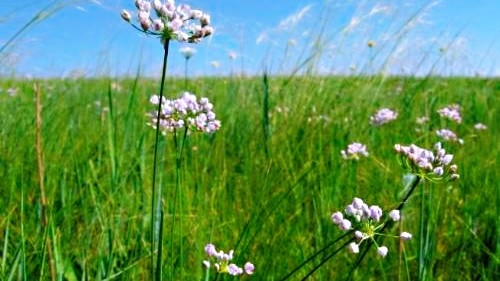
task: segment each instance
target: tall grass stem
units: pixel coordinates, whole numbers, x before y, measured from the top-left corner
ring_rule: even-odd
[[[48,203],[46,195],[44,180],[45,176],[45,169],[43,152],[42,135],[41,131],[42,129],[42,115],[41,94],[42,96],[41,87],[37,84],[34,85],[35,99],[35,142],[36,153],[37,159],[38,177],[40,192],[41,216],[40,220],[41,226],[43,231],[46,232],[46,228],[48,224],[48,214],[47,216]],[[51,280],[55,281],[57,276],[54,264],[53,253],[51,242],[49,236],[47,236],[46,244],[47,248],[47,252],[49,261],[49,266],[51,274]]]

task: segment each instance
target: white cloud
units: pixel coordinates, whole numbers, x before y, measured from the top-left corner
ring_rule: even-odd
[[[281,21],[278,26],[279,29],[287,29],[292,28],[300,22],[307,13],[311,10],[312,6],[312,4],[308,4],[298,11],[290,15]]]
[[[261,32],[258,36],[256,40],[256,44],[259,44],[265,41],[267,38],[268,37],[266,32],[264,31],[265,32]]]

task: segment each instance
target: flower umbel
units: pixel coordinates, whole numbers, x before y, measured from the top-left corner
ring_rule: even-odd
[[[460,111],[460,106],[456,104],[452,104],[452,105],[447,106],[438,110],[437,111],[441,117],[449,119],[456,122],[457,123],[461,123],[462,121],[462,119]]]
[[[436,131],[436,135],[446,141],[450,141],[457,142],[461,144],[463,144],[463,139],[458,138],[458,136],[452,131],[448,129],[441,129]]]
[[[346,159],[350,159],[359,160],[361,155],[366,157],[370,154],[367,151],[365,144],[357,143],[356,142],[354,143],[349,144],[346,150],[341,150],[341,152],[342,158]]]
[[[216,119],[216,114],[212,111],[213,105],[207,98],[203,97],[198,100],[196,96],[188,92],[184,92],[180,98],[174,100],[162,99],[159,122],[157,122],[158,113],[156,111],[149,114],[151,121],[150,125],[155,128],[158,123],[163,133],[170,132],[183,128],[186,128],[192,131],[198,131],[208,133],[212,133],[218,130],[221,126],[220,120]],[[150,102],[155,105],[158,105],[160,101],[158,96],[154,95],[150,98]]]
[[[249,275],[253,274],[255,268],[252,263],[248,262],[242,268],[235,264],[230,262],[232,261],[234,251],[232,250],[227,253],[222,251],[217,251],[213,244],[207,244],[205,247],[205,251],[210,260],[204,260],[203,263],[206,268],[215,268],[218,273],[226,273],[235,276],[245,274]]]
[[[419,147],[413,144],[409,146],[405,146],[398,144],[395,145],[395,150],[401,157],[402,162],[405,167],[411,170],[411,172],[417,174],[423,178],[426,178],[433,181],[453,179],[457,179],[460,177],[457,173],[457,166],[451,163],[453,158],[453,154],[447,154],[440,142],[439,142],[434,145],[434,151],[427,150]]]
[[[397,112],[387,108],[382,108],[374,115],[370,117],[370,122],[372,125],[379,126],[387,123],[392,121],[396,119],[398,115]]]
[[[382,209],[378,206],[374,205],[370,206],[361,199],[359,198],[354,198],[351,204],[347,205],[343,213],[339,211],[332,214],[331,219],[341,230],[345,231],[352,230],[357,242],[353,242],[349,244],[349,251],[354,254],[359,253],[359,247],[364,240],[371,240],[377,247],[377,251],[380,256],[385,257],[388,252],[388,248],[384,246],[379,246],[376,241],[375,236],[383,234],[376,232],[383,227],[388,221],[396,221],[400,220],[400,210],[393,210],[388,213],[388,217],[383,220],[384,215]],[[407,240],[411,239],[411,234],[407,232],[403,232],[398,235],[393,237],[399,237],[403,240]]]
[[[176,6],[175,1],[171,0],[162,1],[158,0],[148,1],[150,0],[135,0],[135,5],[137,9],[137,16],[138,26],[131,22],[132,14],[126,10],[121,11],[121,16],[125,21],[129,22],[137,29],[147,34],[160,37],[163,43],[167,40],[176,40],[182,42],[197,43],[214,32],[213,28],[210,24],[210,16],[202,11],[198,10],[192,9],[187,5],[183,4]],[[150,15],[153,10],[156,17]]]
[[[475,129],[478,130],[486,130],[487,128],[487,126],[485,124],[481,123],[476,123],[474,126]]]

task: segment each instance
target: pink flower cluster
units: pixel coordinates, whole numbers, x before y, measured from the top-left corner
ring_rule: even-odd
[[[184,4],[176,6],[174,0],[168,0],[164,1],[156,0],[152,1],[146,0],[135,0],[135,5],[138,9],[137,16],[138,23],[144,32],[148,34],[160,36],[162,41],[169,40],[177,40],[181,42],[198,43],[203,38],[212,34],[214,30],[210,23],[210,16],[200,10],[191,9],[190,6]],[[130,11],[123,10],[121,14],[122,18],[130,23],[132,17]],[[153,18],[150,13],[154,10],[157,17]]]
[[[457,172],[457,166],[451,163],[453,156],[452,154],[448,154],[439,142],[434,145],[434,152],[429,150],[424,149],[412,144],[409,146],[405,146],[398,144],[395,145],[395,149],[398,154],[400,154],[406,167],[410,168],[411,171],[427,178],[434,180],[450,178],[451,180],[460,178]]]
[[[437,111],[441,117],[443,117],[451,120],[456,122],[457,123],[461,123],[462,121],[462,119],[460,111],[460,106],[456,104],[452,104],[452,105],[447,106],[438,110]]]
[[[341,150],[341,152],[342,158],[347,159],[352,159],[359,160],[359,159],[361,155],[366,157],[370,154],[367,152],[366,145],[363,144],[354,142],[356,143],[353,143],[349,144],[346,150]]]
[[[385,257],[388,252],[388,248],[384,246],[379,246],[373,237],[381,234],[376,232],[385,225],[385,222],[381,222],[383,217],[383,210],[378,206],[374,205],[370,206],[361,199],[359,198],[354,198],[351,204],[347,205],[343,213],[339,211],[332,214],[331,218],[334,224],[336,224],[342,231],[355,230],[353,232],[357,242],[352,242],[349,246],[349,250],[353,253],[359,253],[359,247],[362,242],[368,239],[372,240],[377,247],[377,251],[380,256]],[[389,212],[388,215],[389,216],[388,220],[396,221],[400,221],[400,211],[396,209]],[[403,232],[396,236],[404,240],[410,240],[413,236],[407,232]]]
[[[452,141],[457,142],[461,144],[463,144],[463,139],[458,138],[458,136],[452,131],[448,129],[441,129],[436,131],[436,135],[446,141]]]
[[[387,108],[382,108],[376,112],[376,114],[370,117],[370,122],[372,125],[379,126],[387,123],[392,121],[396,119],[398,115],[397,112]]]
[[[255,268],[253,264],[249,262],[246,262],[243,268],[242,268],[235,264],[230,262],[233,258],[234,251],[232,250],[227,253],[222,251],[217,251],[213,244],[207,244],[205,247],[205,251],[207,255],[212,261],[208,260],[204,260],[203,263],[206,268],[211,268],[212,266],[216,269],[218,273],[227,273],[234,276],[245,274],[249,275],[253,274]]]
[[[216,119],[216,114],[212,111],[213,105],[208,99],[204,97],[198,100],[196,96],[188,92],[184,92],[180,98],[173,100],[162,98],[161,104],[159,126],[163,133],[170,132],[183,128],[189,129],[193,131],[198,131],[208,133],[212,133],[218,130],[221,126],[220,120]],[[155,128],[158,123],[158,111],[148,113],[152,121],[149,124]],[[159,105],[160,101],[159,96],[155,95],[150,98],[150,102],[154,105]]]

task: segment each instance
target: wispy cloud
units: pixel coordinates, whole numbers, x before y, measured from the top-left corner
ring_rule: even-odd
[[[290,15],[281,21],[280,22],[278,26],[279,29],[288,29],[292,28],[298,24],[311,9],[312,8],[312,4],[308,4],[298,11]]]
[[[74,7],[76,8],[76,9],[81,11],[84,12],[88,12],[86,11],[88,10],[83,7],[78,5]]]
[[[268,40],[274,36],[270,36],[273,32],[293,29],[293,28],[297,26],[311,10],[314,4],[308,4],[304,6],[304,7],[282,19],[276,27],[268,28],[259,33],[256,39],[256,44],[262,43]]]
[[[370,17],[381,13],[384,14],[389,14],[391,13],[393,9],[391,6],[387,5],[376,4],[371,10],[368,15]]]

